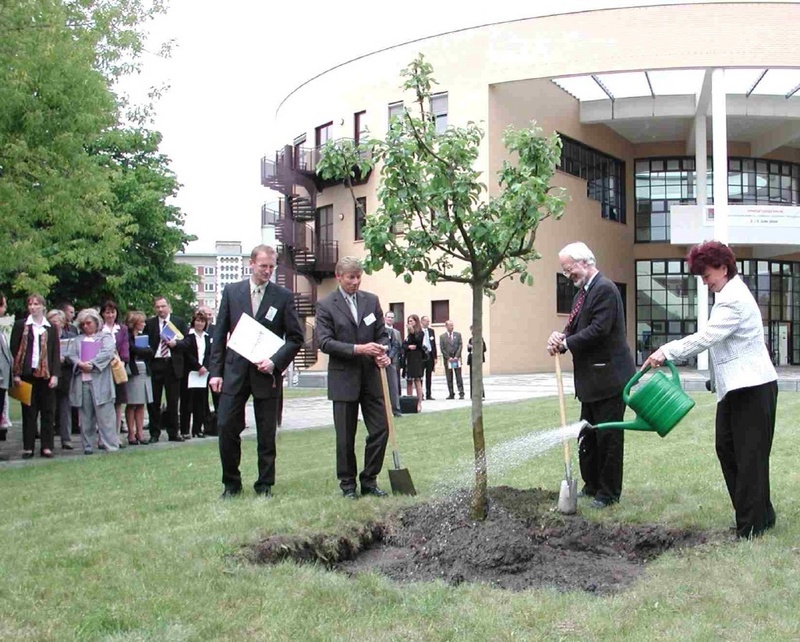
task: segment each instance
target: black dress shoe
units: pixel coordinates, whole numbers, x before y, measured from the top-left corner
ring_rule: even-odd
[[[462,400],[464,399],[465,395],[462,393],[459,394],[459,399]]]
[[[361,492],[362,496],[370,495],[378,497],[388,497],[388,493],[387,493],[376,486],[374,487],[362,487]]]
[[[590,503],[590,507],[596,509],[603,509],[609,506],[611,503],[598,498],[596,498]]]
[[[393,412],[393,416],[396,417],[401,417],[404,415],[400,412]]]
[[[343,490],[343,496],[345,499],[352,500],[357,500],[358,496],[355,489],[346,489],[348,490]]]
[[[182,435],[175,435],[168,438],[168,441],[173,442],[181,442],[185,441]]]
[[[205,433],[201,432],[196,434],[195,433],[194,437],[199,438],[204,438],[206,437]]]
[[[256,489],[255,493],[257,497],[267,498],[271,498],[273,496],[272,489],[271,487],[268,487],[264,489]]]
[[[30,459],[34,457],[34,453],[29,451],[25,451],[24,453],[23,451],[22,458],[25,459]]]
[[[160,438],[160,436],[151,436],[148,442],[149,444],[158,443]]]
[[[425,397],[426,400],[435,400],[435,398],[431,397],[433,396],[429,396],[431,395]]]
[[[220,496],[220,500],[226,500],[234,498],[240,495],[242,491],[241,488],[226,488]]]
[[[62,450],[74,450],[74,446],[70,443],[63,443],[61,446]]]
[[[455,395],[449,395],[445,398],[448,400],[452,400],[455,399]]]

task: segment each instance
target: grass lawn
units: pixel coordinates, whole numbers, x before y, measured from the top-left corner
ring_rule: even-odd
[[[399,586],[376,574],[350,578],[310,566],[254,567],[240,559],[241,547],[265,534],[346,533],[360,523],[425,499],[443,480],[452,479],[472,455],[469,409],[404,417],[397,425],[399,445],[420,494],[419,498],[341,500],[334,473],[334,441],[332,428],[279,434],[278,475],[274,500],[256,500],[249,487],[243,498],[221,503],[216,443],[194,442],[174,448],[129,448],[121,453],[0,470],[3,499],[0,509],[0,640],[17,640],[549,640],[800,640],[800,549],[797,545],[800,446],[793,417],[800,412],[800,394],[781,393],[772,462],[772,493],[778,516],[777,527],[758,541],[711,545],[657,559],[632,589],[612,597],[538,590],[514,594],[475,584],[451,587],[438,583]],[[713,448],[713,400],[710,394],[697,395],[698,406],[664,440],[653,433],[627,433],[623,502],[595,519],[726,529],[733,515]],[[485,408],[487,440],[491,447],[532,430],[550,429],[559,421],[556,398]],[[490,483],[558,490],[563,473],[562,450],[557,447],[519,467],[490,478]],[[243,470],[246,486],[255,479],[255,441],[244,441]],[[569,401],[568,417],[578,417],[577,404]],[[360,460],[363,453],[363,426],[356,448]],[[390,488],[385,472],[380,483]]]

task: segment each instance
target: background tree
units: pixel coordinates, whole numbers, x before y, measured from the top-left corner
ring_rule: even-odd
[[[192,239],[182,232],[183,214],[164,200],[176,193],[178,184],[165,158],[158,153],[159,134],[121,125],[123,108],[137,112],[115,93],[116,82],[122,75],[136,70],[144,47],[146,23],[166,8],[162,0],[24,0],[0,3],[0,238],[4,242],[0,260],[0,285],[14,304],[32,290],[46,294],[58,283],[59,297],[73,296],[78,301],[96,304],[101,295],[109,295],[131,304],[142,305],[146,288],[193,300],[186,268],[172,267],[174,254]]]
[[[450,126],[440,134],[428,108],[434,79],[432,66],[420,54],[402,73],[402,88],[413,93],[415,107],[392,121],[385,141],[369,140],[361,144],[330,142],[323,148],[317,172],[324,178],[344,180],[352,192],[352,181],[380,162],[379,209],[366,219],[362,234],[368,253],[365,264],[367,272],[389,266],[409,284],[418,272],[433,284],[443,281],[462,283],[471,288],[474,354],[482,354],[483,297],[493,295],[502,280],[517,278],[531,286],[530,261],[540,258],[534,247],[538,226],[544,219],[561,217],[565,206],[563,190],[549,186],[560,158],[561,142],[556,134],[545,138],[536,126],[519,130],[509,127],[504,133],[502,141],[515,163],[504,161],[498,175],[500,195],[490,199],[475,165],[484,133],[473,121],[462,127]],[[470,514],[477,519],[485,519],[487,508],[487,484],[482,395],[482,359],[473,362],[472,421],[475,467],[475,482]]]

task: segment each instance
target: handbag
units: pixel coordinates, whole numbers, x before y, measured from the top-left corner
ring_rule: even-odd
[[[110,363],[110,366],[115,384],[125,384],[128,380],[128,375],[126,371],[124,362],[123,362],[116,353]]]

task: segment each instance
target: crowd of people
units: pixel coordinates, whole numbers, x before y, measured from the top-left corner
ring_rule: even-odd
[[[181,318],[171,314],[169,302],[162,296],[154,298],[154,314],[150,319],[141,311],[131,310],[123,314],[114,300],[106,300],[97,307],[82,309],[77,315],[71,302],[63,302],[48,311],[43,295],[32,293],[26,299],[26,314],[14,322],[9,338],[0,331],[0,409],[6,408],[6,394],[11,393],[22,401],[23,459],[34,458],[38,439],[40,456],[51,459],[55,453],[55,437],[59,437],[62,450],[74,450],[73,436],[79,435],[81,448],[86,456],[98,449],[112,452],[127,446],[145,445],[159,441],[162,426],[172,442],[205,436],[205,427],[214,423],[208,399],[208,364],[211,342],[211,310],[205,306],[195,309],[189,328]],[[0,317],[6,313],[6,297],[0,293]],[[149,416],[149,437],[145,437],[145,406]],[[162,394],[166,395],[166,417],[161,412]]]
[[[209,311],[199,308],[193,313],[190,327],[172,313],[165,297],[154,299],[154,315],[147,319],[141,311],[128,311],[123,325],[115,301],[79,311],[73,326],[74,308],[68,303],[46,313],[46,300],[38,294],[27,296],[27,316],[14,322],[9,342],[0,331],[0,409],[9,387],[27,398],[23,410],[23,457],[32,458],[38,437],[41,457],[53,457],[54,435],[58,432],[63,449],[72,449],[71,436],[78,428],[84,453],[91,454],[95,447],[112,451],[125,445],[119,438],[124,406],[129,446],[158,442],[163,427],[171,441],[204,436],[210,389],[218,406],[219,444],[224,500],[242,493],[240,465],[245,402],[252,396],[256,416],[258,469],[255,494],[270,497],[275,480],[275,436],[284,374],[303,344],[304,335],[290,291],[270,281],[278,259],[274,248],[259,244],[250,255],[251,278],[227,286],[223,292],[216,332],[211,332]],[[357,500],[360,495],[386,496],[376,483],[384,461],[390,418],[384,404],[381,368],[387,370],[394,413],[400,415],[401,379],[417,413],[431,396],[431,378],[439,354],[445,369],[449,399],[464,398],[462,372],[463,338],[449,319],[437,341],[427,317],[409,314],[403,340],[391,312],[383,313],[377,295],[360,290],[363,268],[356,257],[343,257],[334,268],[338,287],[316,305],[316,329],[320,350],[328,356],[328,397],[332,402],[336,444],[336,473],[344,498]],[[736,516],[736,534],[743,538],[758,536],[775,525],[776,513],[770,498],[769,465],[777,408],[777,376],[764,343],[761,314],[752,294],[738,275],[735,257],[728,246],[711,240],[691,248],[686,260],[692,273],[700,277],[716,297],[707,326],[699,332],[662,346],[647,358],[643,368],[658,367],[668,359],[684,358],[709,349],[713,390],[717,392],[716,450]],[[601,509],[620,501],[622,491],[624,431],[596,429],[597,424],[622,420],[625,409],[621,391],[636,370],[626,337],[624,307],[617,285],[599,272],[593,252],[582,242],[565,246],[557,256],[563,273],[577,288],[566,326],[550,334],[546,348],[551,355],[572,353],[576,391],[585,425],[579,436],[579,463],[584,484],[581,494],[592,497],[592,506]],[[279,340],[268,356],[257,351],[260,340],[254,341],[252,354],[228,350],[229,338],[247,315],[257,324],[258,331]],[[358,473],[354,442],[360,409],[367,431],[362,471]],[[148,406],[150,439],[144,438],[144,406]],[[472,338],[467,345],[471,383],[474,352]],[[0,317],[5,313],[6,298],[0,293]],[[166,414],[161,411],[162,393],[166,395]]]

